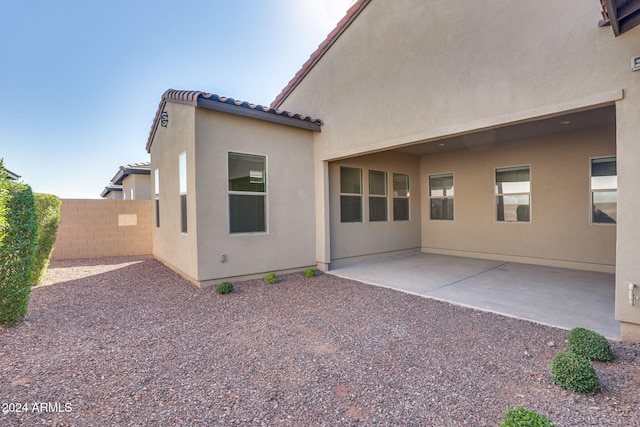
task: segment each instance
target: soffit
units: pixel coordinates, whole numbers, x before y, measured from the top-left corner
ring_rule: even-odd
[[[471,148],[534,138],[607,126],[615,126],[615,106],[605,107],[522,123],[441,139],[424,143],[420,143],[400,148],[395,151],[416,155],[422,155],[467,148]]]
[[[600,0],[605,13],[603,13],[605,21],[604,23],[610,23],[616,37],[628,31],[636,26],[640,25],[640,0]]]

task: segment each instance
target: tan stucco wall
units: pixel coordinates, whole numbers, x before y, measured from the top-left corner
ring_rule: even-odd
[[[630,57],[638,54],[638,28],[616,39],[609,28],[599,28],[600,6],[596,0],[586,2],[582,0],[522,2],[507,8],[499,1],[477,2],[454,0],[442,5],[433,1],[415,0],[375,0],[370,3],[283,104],[281,108],[321,117],[325,123],[321,134],[316,138],[321,158],[327,160],[461,133],[615,101],[623,96],[622,92],[640,78],[630,71]]]
[[[147,200],[138,201],[62,199],[60,221],[52,259],[98,258],[112,256],[147,255],[152,253],[151,222],[151,203]]]
[[[188,105],[173,103],[167,103],[164,110],[168,113],[169,121],[167,127],[158,126],[151,149],[151,191],[154,192],[154,170],[158,167],[160,186],[159,202],[160,208],[160,227],[155,227],[155,201],[153,211],[153,255],[166,262],[182,273],[193,278],[198,277],[197,248],[197,232],[195,194],[195,138],[194,134],[195,124],[195,108]],[[187,152],[187,177],[188,231],[185,235],[181,230],[178,156],[183,152]]]
[[[606,224],[590,224],[590,158],[615,155],[615,128],[597,128],[584,131],[486,146],[475,149],[452,150],[443,153],[421,156],[421,179],[424,190],[422,197],[422,251],[457,255],[497,259],[600,271],[615,272],[616,225]],[[531,177],[530,222],[514,223],[496,221],[494,185],[496,168],[529,165]],[[454,221],[431,220],[429,215],[428,176],[442,173],[454,173]]]
[[[315,265],[315,231],[313,151],[313,132],[198,108],[196,112],[196,130],[197,140],[195,152],[197,188],[198,241],[198,279],[204,285],[210,285],[223,279],[263,274],[267,272],[299,269]],[[267,156],[267,233],[229,235],[228,212],[228,198],[227,155],[229,151]],[[226,264],[220,261],[222,254],[228,255]]]
[[[110,191],[105,199],[112,200],[123,200],[123,195],[121,191]]]
[[[125,200],[142,200],[151,198],[151,180],[150,175],[136,174],[130,174],[122,182],[123,189],[122,193]],[[133,193],[133,199],[131,196]]]
[[[640,304],[631,308],[628,303],[628,283],[640,283],[640,265],[637,261],[640,238],[637,214],[640,210],[640,173],[635,165],[640,164],[639,138],[640,130],[640,72],[631,72],[629,59],[640,54],[640,26],[615,39],[610,27],[599,28],[600,2],[579,0],[522,2],[507,7],[497,0],[478,2],[452,0],[444,4],[421,0],[376,0],[371,2],[279,108],[323,118],[323,132],[316,136],[316,171],[329,161],[501,126],[615,103],[617,112],[616,139],[619,182],[616,275],[616,318],[623,322],[623,338],[632,327],[640,337]],[[316,228],[323,233],[317,251],[328,262],[332,257],[326,219],[320,218]],[[330,209],[325,187],[319,187],[316,205],[325,211]],[[326,173],[316,172],[316,186],[328,185]]]
[[[333,162],[329,164],[331,232],[331,268],[376,257],[393,255],[408,251],[417,251],[420,247],[420,170],[419,157],[401,153],[385,153],[365,156]],[[348,166],[362,169],[363,177],[363,222],[351,223],[341,223],[340,212],[340,166]],[[380,222],[370,222],[368,200],[369,189],[368,170],[387,171],[389,187],[387,200],[388,210],[388,221]],[[410,208],[410,221],[393,221],[393,184],[392,177],[394,173],[409,174],[410,190],[409,204]]]

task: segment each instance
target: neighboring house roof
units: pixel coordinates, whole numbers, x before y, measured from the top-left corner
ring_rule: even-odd
[[[601,25],[611,24],[615,36],[618,36],[640,24],[640,0],[601,0],[601,4],[603,9],[603,21],[601,21]]]
[[[111,184],[116,185],[121,185],[126,177],[130,175],[140,174],[141,175],[150,175],[150,162],[146,162],[142,163],[137,163],[121,166],[118,171],[111,180]]]
[[[102,198],[107,197],[109,193],[114,192],[122,192],[122,185],[109,185],[107,186],[106,186],[100,195]]]
[[[21,176],[5,168],[4,169],[7,175],[7,178],[13,180],[18,180]]]
[[[161,117],[167,102],[175,102],[252,118],[301,128],[316,131],[321,131],[322,120],[312,118],[304,115],[293,113],[229,98],[209,93],[198,91],[190,91],[169,89],[163,94],[152,124],[146,147],[147,152],[150,152],[150,148],[158,126],[161,121]]]
[[[286,99],[317,63],[358,16],[370,2],[372,0],[358,0],[347,12],[345,16],[337,25],[334,29],[311,55],[309,59],[304,63],[302,67],[288,84],[271,104],[271,108],[279,108]]]

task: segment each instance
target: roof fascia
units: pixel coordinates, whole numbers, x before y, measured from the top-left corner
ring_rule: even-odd
[[[197,106],[203,108],[210,110],[228,113],[236,115],[294,127],[314,131],[321,131],[321,127],[318,123],[300,120],[296,118],[268,113],[260,110],[252,109],[232,104],[224,103],[201,97],[197,102]]]
[[[117,185],[121,184],[127,176],[132,175],[138,174],[143,175],[150,175],[150,169],[126,168],[120,168],[114,176],[111,181],[113,184]]]

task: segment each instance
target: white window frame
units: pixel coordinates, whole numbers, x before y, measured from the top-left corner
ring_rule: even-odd
[[[160,192],[159,173],[159,169],[155,167],[154,172],[154,204],[155,214],[154,223],[156,228],[160,228],[160,214],[159,210],[160,204]]]
[[[229,236],[265,235],[269,233],[269,199],[268,195],[269,181],[269,169],[268,171],[269,160],[267,155],[253,152],[247,152],[235,150],[227,150],[225,159],[226,163],[226,179],[225,183],[227,191],[227,232]],[[265,165],[264,178],[265,179],[264,192],[242,191],[235,191],[229,190],[229,154],[235,154],[260,157],[264,158]],[[231,232],[231,210],[230,197],[232,195],[243,195],[247,196],[251,195],[258,196],[264,196],[264,213],[265,231],[236,232]]]
[[[340,223],[345,224],[355,224],[364,223],[365,219],[364,204],[363,202],[364,196],[363,168],[354,166],[344,165],[339,165],[339,188],[340,190],[339,194],[340,200],[339,204],[340,208]],[[360,214],[361,218],[360,221],[342,221],[342,196],[353,197],[359,197],[360,201]],[[342,193],[342,176],[341,172],[343,168],[354,169],[359,170],[360,174],[360,193]]]
[[[427,185],[428,189],[429,211],[429,221],[455,221],[455,211],[456,207],[455,198],[455,172],[444,172],[442,173],[432,174],[428,175],[428,180]],[[432,199],[444,199],[451,200],[453,206],[452,213],[453,217],[451,219],[445,218],[432,218]],[[432,196],[431,178],[444,177],[451,176],[453,183],[453,194],[449,195],[445,193],[443,196]]]
[[[533,178],[533,173],[531,164],[522,164],[524,165],[519,165],[499,167],[495,168],[493,176],[494,180],[494,221],[498,223],[519,224],[532,224],[532,200]],[[528,195],[529,216],[528,221],[517,221],[498,220],[498,205],[497,201],[499,196],[518,196],[521,195]],[[524,169],[527,168],[529,172],[529,191],[525,192],[509,193],[498,193],[498,186],[497,177],[498,171],[504,171],[522,169]]]
[[[389,221],[389,185],[388,172],[386,171],[371,169],[367,169],[368,181],[368,195],[369,199],[374,198],[381,199],[385,200],[385,220],[373,220],[371,217],[371,205],[369,201],[368,208],[369,212],[368,213],[369,222],[381,223]],[[371,194],[371,172],[378,173],[384,173],[384,193],[386,194],[381,195]]]
[[[594,189],[592,184],[593,172],[593,160],[610,159],[615,159],[617,168],[617,155],[611,155],[609,156],[604,156],[594,157],[589,159],[589,220],[591,225],[602,226],[616,226],[617,222],[617,214],[616,217],[615,222],[594,222],[593,213],[593,201],[594,193],[603,192],[610,192],[614,190],[613,188]],[[616,170],[616,185],[615,189],[616,195],[616,213],[617,209],[618,200],[617,195],[618,191],[617,172]]]
[[[182,234],[188,234],[188,199],[187,195],[188,187],[188,180],[187,175],[188,171],[187,166],[187,157],[186,151],[179,154],[179,165],[178,169],[179,179],[179,198],[180,220],[180,229]]]
[[[392,172],[391,187],[392,199],[392,203],[391,210],[393,214],[393,221],[411,221],[411,210],[410,191],[411,181],[410,174],[406,173],[398,172]],[[394,188],[395,175],[399,175],[406,176],[407,180],[407,195],[405,196],[397,195]],[[407,199],[407,219],[395,219],[395,200],[397,199],[402,200]]]

